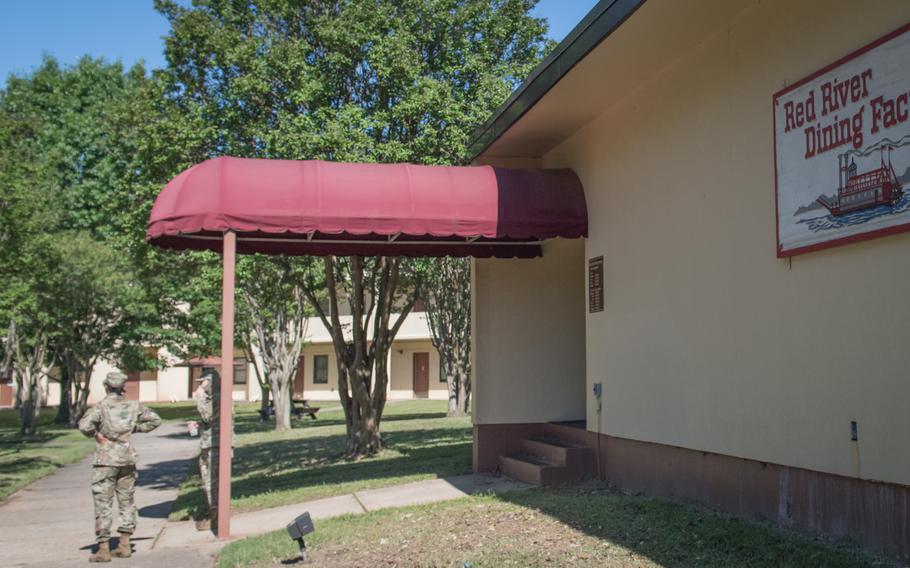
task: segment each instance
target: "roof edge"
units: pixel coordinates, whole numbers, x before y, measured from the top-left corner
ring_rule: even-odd
[[[601,0],[532,72],[525,80],[493,114],[485,123],[474,131],[468,148],[468,157],[471,161],[482,154],[534,106],[579,62],[593,49],[603,41],[647,0]]]

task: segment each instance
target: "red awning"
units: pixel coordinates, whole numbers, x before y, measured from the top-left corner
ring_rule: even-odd
[[[575,238],[587,235],[587,214],[582,185],[572,170],[524,170],[489,167],[458,167],[399,164],[361,164],[220,157],[203,162],[179,174],[160,193],[150,215],[146,240],[164,248],[220,250],[223,231],[237,232],[237,248],[240,253],[339,255],[526,257],[540,256],[540,240],[556,237]]]

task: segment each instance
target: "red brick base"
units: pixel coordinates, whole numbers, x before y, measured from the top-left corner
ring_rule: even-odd
[[[869,549],[906,562],[910,560],[910,486],[870,481],[671,446],[600,435],[601,470],[605,480],[627,491],[697,502],[718,510],[746,517],[762,519],[807,533],[850,539]],[[516,450],[521,439],[541,433],[544,424],[474,425],[474,470],[480,472],[496,470],[498,455]]]
[[[509,454],[518,451],[522,439],[542,434],[544,423],[523,423],[519,424],[493,424],[473,425],[473,468],[475,473],[488,472],[495,472],[498,468],[498,459],[500,455]]]

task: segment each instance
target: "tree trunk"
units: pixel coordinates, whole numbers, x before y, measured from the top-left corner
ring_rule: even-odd
[[[269,402],[271,398],[271,388],[266,386],[260,385],[261,391],[262,392],[260,408],[260,416],[262,421],[265,421],[267,416],[269,412]]]
[[[74,428],[78,427],[78,423],[84,415],[87,409],[87,400],[90,393],[90,384],[91,370],[85,374],[85,381],[75,381],[75,394],[70,412],[70,427]]]
[[[305,311],[305,301],[299,284],[295,284],[292,291],[294,303],[291,310],[285,304],[274,310],[265,309],[251,290],[243,289],[243,298],[251,315],[251,328],[257,341],[262,360],[264,380],[269,386],[268,393],[263,392],[263,410],[268,408],[267,394],[271,397],[275,420],[275,431],[285,431],[291,429],[291,386],[306,334],[307,322]],[[248,348],[252,354],[252,344]],[[259,378],[258,363],[256,369]]]
[[[40,409],[40,404],[37,381],[37,377],[30,371],[26,370],[21,382],[21,393],[19,413],[20,413],[20,433],[24,436],[34,436],[37,432],[37,422]]]
[[[445,360],[449,358],[444,357],[443,366],[443,371],[445,375],[448,393],[448,405],[447,416],[459,416],[463,415],[462,404],[463,400],[461,385],[458,375],[456,374],[450,361]]]
[[[458,398],[462,405],[461,410],[461,414],[470,414],[470,397],[469,392],[466,387],[467,378],[463,376],[458,380]]]
[[[382,440],[377,420],[370,409],[354,419],[351,434],[348,439],[347,452],[349,456],[367,456],[374,455],[380,452],[383,447]],[[366,409],[370,408],[369,404]]]
[[[275,420],[275,431],[286,431],[291,429],[290,396],[289,389],[281,388],[276,382],[278,381],[272,381],[270,388],[273,404]]]
[[[470,307],[470,266],[461,259],[439,259],[430,271],[430,283],[427,287],[427,310],[426,314],[433,344],[437,349],[445,372],[449,398],[448,416],[461,415],[469,412],[470,382],[470,340],[471,336]]]
[[[329,308],[327,314],[311,286],[303,289],[332,338],[339,377],[339,398],[344,411],[347,429],[347,453],[349,457],[372,455],[382,450],[383,444],[380,432],[380,424],[387,396],[388,376],[387,360],[390,346],[402,324],[416,301],[416,285],[396,321],[391,323],[391,312],[396,300],[399,280],[399,258],[379,257],[366,262],[361,257],[353,256],[349,259],[350,273],[336,278],[335,272],[337,268],[334,257],[327,255],[324,259],[325,287],[328,294]],[[351,324],[341,325],[338,308],[339,286],[344,287],[352,315]],[[349,326],[350,340],[347,336]]]
[[[379,428],[380,420],[370,395],[370,381],[373,369],[362,366],[357,370],[352,386],[350,430],[347,443],[347,454],[352,457],[373,455],[380,452],[383,447],[382,440]]]
[[[48,362],[46,358],[47,350],[47,336],[40,332],[35,334],[33,346],[24,346],[15,326],[11,324],[6,349],[12,349],[14,354],[10,361],[13,369],[17,388],[16,401],[20,417],[20,433],[25,436],[32,436],[36,433],[41,406],[39,387],[40,376],[46,372]]]
[[[249,334],[255,334],[255,332],[249,332],[245,349],[247,359],[252,362],[257,381],[260,387],[261,394],[260,407],[260,421],[265,422],[269,414],[269,404],[271,388],[268,381],[263,377],[263,373],[256,357],[255,353],[252,348],[252,342]]]
[[[60,369],[61,373],[60,384],[60,402],[54,422],[57,424],[71,426],[70,416],[71,416],[72,397],[73,379],[69,365],[62,364]]]
[[[447,376],[446,380],[448,392],[448,401],[447,416],[456,416],[460,415],[461,411],[459,403],[460,397],[459,399],[458,387],[455,383],[453,376]]]

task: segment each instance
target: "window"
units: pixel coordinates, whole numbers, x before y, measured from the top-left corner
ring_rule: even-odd
[[[248,372],[248,365],[246,359],[244,359],[241,364],[235,364],[233,368],[233,384],[238,385],[246,385],[248,378],[247,379]]]
[[[314,355],[313,384],[328,384],[328,355]]]

